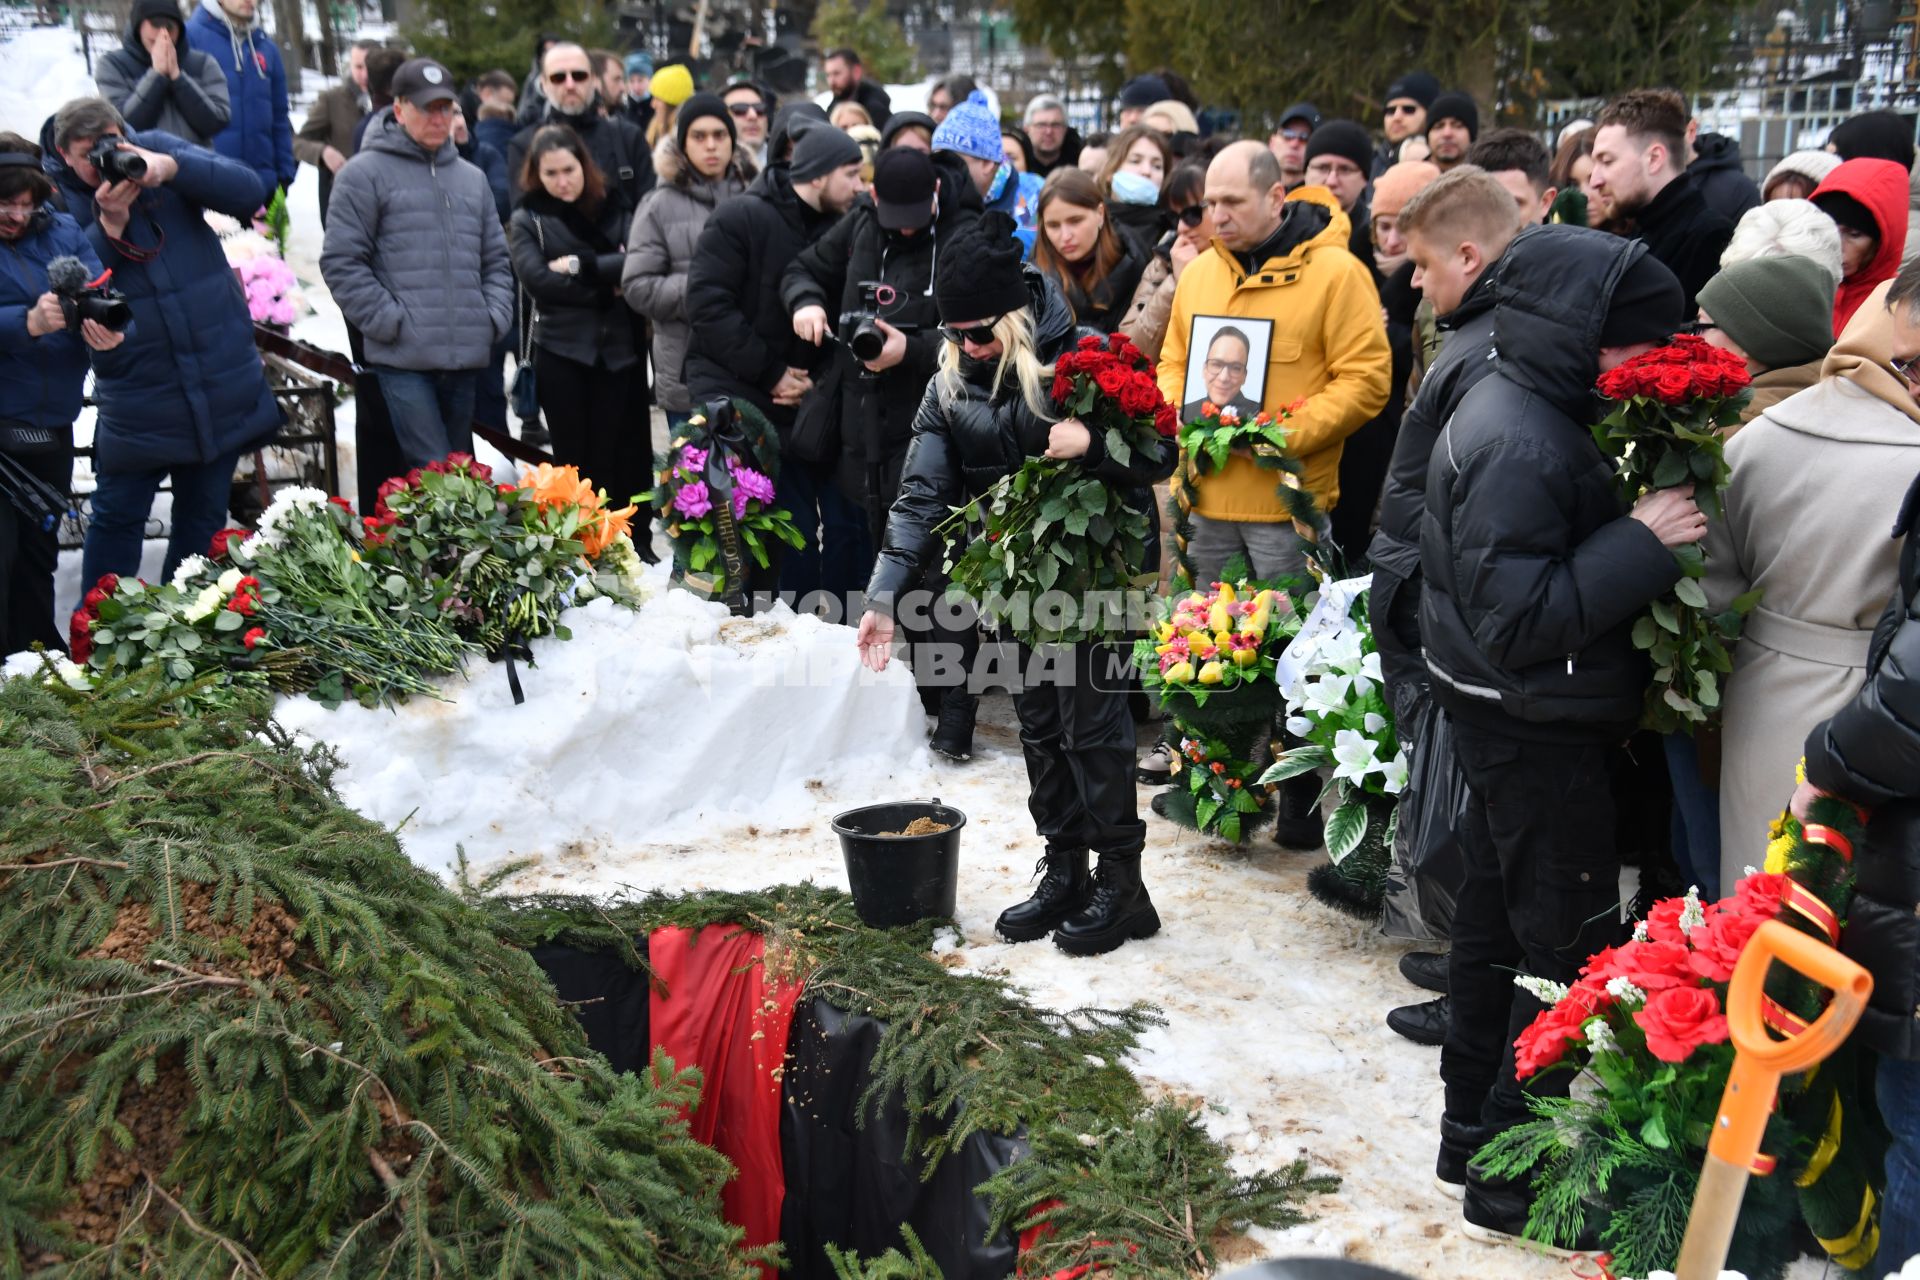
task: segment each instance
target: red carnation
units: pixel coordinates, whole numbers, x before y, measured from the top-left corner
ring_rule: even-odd
[[[243,635],[242,640],[246,649],[251,650],[265,638],[267,633],[263,627],[256,626],[247,630]]]
[[[1670,1063],[1683,1062],[1699,1045],[1724,1043],[1728,1037],[1727,1020],[1713,991],[1695,985],[1660,992],[1651,997],[1647,1005],[1632,1016],[1645,1033],[1648,1050],[1661,1060]]]
[[[226,608],[243,616],[252,616],[254,605],[254,599],[244,591],[236,591],[227,603]]]

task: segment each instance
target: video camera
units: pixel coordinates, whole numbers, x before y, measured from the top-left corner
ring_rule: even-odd
[[[857,286],[860,292],[860,303],[858,309],[842,313],[838,327],[846,346],[857,360],[864,362],[878,358],[885,346],[887,335],[878,327],[882,311],[892,308],[898,300],[898,291],[892,286],[880,281],[861,281]],[[888,320],[893,327],[904,332],[913,332],[917,327]]]
[[[108,134],[97,139],[87,157],[105,182],[137,181],[146,175],[148,168],[147,161],[132,150],[124,138]]]
[[[82,320],[93,320],[112,332],[123,332],[131,322],[132,312],[125,295],[109,287],[111,269],[90,282],[85,264],[75,257],[65,256],[50,260],[47,269],[49,290],[59,298],[68,330],[78,336]]]

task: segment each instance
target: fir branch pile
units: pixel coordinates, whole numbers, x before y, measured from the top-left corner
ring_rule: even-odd
[[[805,980],[804,995],[885,1023],[861,1103],[862,1119],[896,1090],[904,1097],[910,1122],[907,1154],[930,1177],[935,1163],[975,1133],[1027,1133],[1033,1152],[981,1185],[997,1231],[1045,1223],[1043,1237],[1023,1257],[1023,1267],[1036,1275],[1091,1262],[1117,1280],[1207,1275],[1217,1265],[1219,1247],[1248,1226],[1282,1227],[1303,1223],[1302,1202],[1337,1189],[1337,1178],[1310,1175],[1304,1160],[1278,1170],[1242,1176],[1186,1104],[1151,1100],[1124,1063],[1145,1030],[1164,1022],[1149,1006],[1057,1012],[1034,1006],[1010,983],[992,975],[955,973],[932,959],[932,921],[885,932],[863,928],[846,894],[812,885],[781,886],[755,893],[656,894],[612,903],[560,896],[511,899],[487,896],[500,877],[467,889],[469,900],[495,913],[501,933],[524,948],[550,942],[617,952],[638,963],[630,940],[665,926],[731,925],[766,935],[766,963],[784,977]],[[913,1240],[870,1264],[838,1258],[843,1275],[879,1280],[937,1275]]]
[[[692,1076],[657,1058],[649,1075],[617,1075],[596,1055],[531,958],[501,940],[488,917],[410,864],[391,835],[336,800],[326,748],[298,749],[272,726],[219,715],[177,719],[154,671],[77,692],[53,678],[0,681],[0,1025],[0,1276],[343,1277],[402,1275],[745,1277],[753,1272],[718,1204],[727,1161],[688,1138],[679,1111],[697,1096]]]

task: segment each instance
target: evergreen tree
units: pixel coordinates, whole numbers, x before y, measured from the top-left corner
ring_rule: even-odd
[[[878,81],[897,83],[912,79],[916,76],[914,51],[899,22],[888,15],[885,0],[820,0],[809,33],[823,51],[846,46],[858,52],[868,75]]]
[[[503,68],[520,77],[530,68],[538,33],[560,34],[587,47],[610,45],[616,32],[605,8],[595,0],[496,0],[485,6],[469,0],[416,0],[417,20],[405,33],[417,53],[437,59],[464,82],[490,69]]]

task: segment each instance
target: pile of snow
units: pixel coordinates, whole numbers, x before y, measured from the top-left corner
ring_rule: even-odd
[[[68,27],[34,27],[17,32],[0,43],[0,128],[37,141],[43,122],[68,100],[98,93],[85,64],[79,32]],[[95,52],[118,46],[117,39],[107,43],[95,42]]]
[[[504,667],[480,662],[448,682],[446,703],[421,698],[393,711],[283,699],[276,715],[288,727],[334,745],[346,759],[342,797],[362,814],[395,827],[414,862],[445,874],[463,849],[476,864],[533,856],[570,865],[624,854],[637,841],[700,840],[715,830],[804,820],[814,812],[814,793],[831,784],[869,786],[891,795],[897,770],[926,768],[923,715],[910,675],[897,666],[878,676],[859,666],[853,632],[783,608],[753,619],[731,619],[724,607],[664,586],[655,570],[656,595],[637,613],[599,599],[564,616],[574,638],[535,642],[536,667],[519,671],[527,702],[514,705]]]

